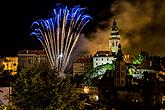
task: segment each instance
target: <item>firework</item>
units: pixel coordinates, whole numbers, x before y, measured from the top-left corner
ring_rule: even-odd
[[[91,18],[89,15],[85,14],[84,13],[85,8],[81,8],[80,6],[76,6],[72,8],[68,9],[68,7],[60,4],[57,4],[55,10],[54,8],[53,16],[48,19],[44,20],[39,20],[35,22],[32,23],[33,30],[32,34],[37,36],[37,37],[42,44],[45,50],[52,69],[57,69],[59,74],[59,75],[63,75],[65,70],[67,66],[72,53],[75,46],[79,38],[80,34],[80,33],[84,27],[91,19]]]

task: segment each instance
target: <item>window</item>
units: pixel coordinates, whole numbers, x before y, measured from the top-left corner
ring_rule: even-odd
[[[31,63],[31,59],[28,59],[28,63]]]
[[[112,42],[112,46],[114,46],[114,42]]]
[[[16,66],[16,63],[14,63],[13,66]]]
[[[116,45],[117,47],[118,43],[116,40]]]

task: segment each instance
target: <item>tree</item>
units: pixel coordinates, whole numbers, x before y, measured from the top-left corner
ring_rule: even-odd
[[[12,99],[13,103],[17,110],[75,110],[79,109],[80,110],[84,108],[84,101],[79,99],[79,95],[76,91],[76,90],[75,86],[71,84],[71,82],[70,78],[66,77],[65,79],[60,77],[58,77],[57,71],[49,69],[49,68],[44,65],[35,68],[23,70],[18,74],[16,81],[13,85]]]
[[[137,57],[136,55],[134,61],[133,59],[133,64],[135,64],[140,65],[143,61],[144,60],[149,58],[149,54],[147,52],[143,51],[141,51],[141,52]]]

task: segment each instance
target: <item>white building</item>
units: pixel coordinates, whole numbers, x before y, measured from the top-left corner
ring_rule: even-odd
[[[96,51],[98,52],[94,55],[93,60],[93,68],[97,68],[95,67],[100,66],[108,63],[109,64],[113,64],[113,60],[114,62],[116,58],[114,58],[114,57],[111,53],[110,51]]]

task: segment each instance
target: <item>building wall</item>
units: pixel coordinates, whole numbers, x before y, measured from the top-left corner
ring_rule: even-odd
[[[9,92],[11,95],[12,89],[11,87],[0,87],[0,105],[3,104],[8,105],[9,104],[9,100],[11,96],[9,96]]]
[[[110,56],[105,57],[107,56],[104,57],[101,57],[97,56],[99,57],[96,56],[94,57],[93,58],[93,68],[95,68],[102,65],[109,63],[109,64],[113,64],[114,59],[115,61],[114,57]]]
[[[13,75],[17,73],[18,61],[18,57],[5,57],[2,62],[3,67],[4,65],[4,70],[8,70],[11,71],[12,76]]]
[[[76,60],[73,64],[73,75],[77,75],[75,74],[79,75],[82,75],[87,73],[92,67],[92,56],[88,57],[89,56],[85,57],[80,57],[77,59]]]
[[[127,94],[127,98],[128,102],[133,103],[144,103],[143,97],[142,97],[141,93],[135,92],[128,92]]]
[[[24,50],[22,51],[18,54],[18,63],[19,69],[26,68],[31,68],[35,66],[36,66],[41,63],[45,63],[49,64],[47,57],[44,51],[42,50],[25,50],[27,51]]]
[[[125,102],[123,101],[130,103],[144,103],[144,101],[142,96],[140,92],[136,92],[126,91],[117,91],[118,95],[118,98],[120,102]]]
[[[118,46],[120,43],[120,35],[111,35],[110,43],[111,51],[115,53],[119,52],[118,51]]]
[[[74,74],[81,75],[85,74],[90,70],[88,69],[92,69],[91,68],[92,63],[74,63],[73,66],[73,74],[76,75]]]
[[[115,86],[125,86],[126,82],[126,75],[125,62],[123,61],[116,61],[115,71],[114,78],[114,82]]]

